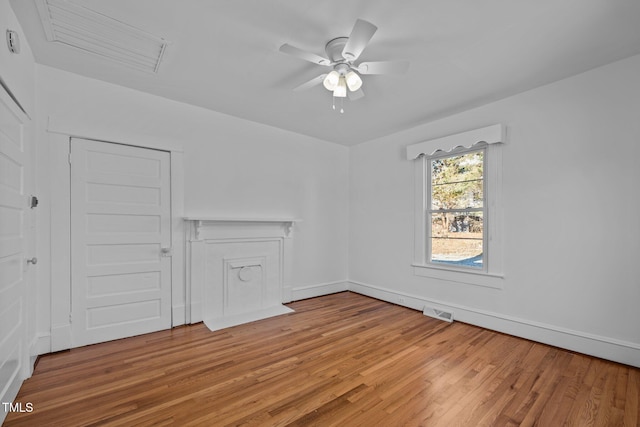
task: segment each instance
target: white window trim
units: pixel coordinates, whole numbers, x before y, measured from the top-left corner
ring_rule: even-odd
[[[431,162],[436,159],[450,158],[454,156],[458,156],[476,152],[483,152],[483,169],[486,169],[487,161],[486,162],[487,154],[486,144],[477,144],[472,148],[457,148],[449,152],[444,153],[440,152],[431,156],[422,156],[426,182],[424,195],[425,201],[425,220],[423,224],[431,223],[429,217],[433,218],[434,212],[429,206],[432,201],[428,195],[432,193],[433,189],[433,184],[431,178],[431,173],[426,173],[431,170]],[[427,265],[435,267],[441,267],[447,270],[454,270],[482,272],[487,273],[487,262],[488,256],[487,252],[488,244],[488,238],[487,233],[483,233],[482,243],[483,253],[483,264],[481,268],[473,267],[466,267],[426,261]],[[485,225],[487,229],[488,207],[485,200],[488,200],[487,191],[487,186],[485,181],[486,173],[483,172],[482,184],[484,201],[481,210]],[[427,243],[425,246],[425,260],[432,259],[432,253]],[[433,237],[430,228],[425,226],[425,231],[427,234],[425,241],[429,241]],[[468,209],[459,209],[458,212],[463,212]],[[474,212],[478,209],[474,207]]]
[[[414,144],[407,147],[407,158],[414,161],[414,259],[412,264],[415,275],[449,281],[501,289],[504,276],[503,267],[502,162],[501,144],[506,143],[506,131],[504,125],[498,124],[483,128]],[[440,152],[445,153],[468,149],[479,148],[484,145],[486,150],[485,163],[485,179],[486,203],[488,207],[485,268],[481,270],[466,269],[443,265],[435,265],[426,261],[427,249],[426,208],[426,194],[428,157]]]

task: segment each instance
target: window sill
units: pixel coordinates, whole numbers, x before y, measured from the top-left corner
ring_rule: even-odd
[[[427,277],[442,280],[492,288],[497,289],[503,289],[504,276],[500,274],[489,273],[482,271],[465,270],[459,269],[446,268],[432,265],[413,263],[414,275],[423,277]]]

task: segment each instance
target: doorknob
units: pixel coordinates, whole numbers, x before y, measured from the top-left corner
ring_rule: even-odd
[[[32,257],[31,259],[27,259],[27,263],[29,264],[33,264],[33,265],[37,264],[38,261],[36,257]]]
[[[172,256],[171,248],[169,247],[162,247],[161,250],[161,256],[164,257],[168,257]]]

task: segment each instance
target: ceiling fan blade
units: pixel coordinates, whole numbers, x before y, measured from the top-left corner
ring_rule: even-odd
[[[348,40],[343,49],[342,55],[346,60],[351,61],[357,59],[365,48],[377,29],[377,27],[370,22],[359,19],[357,19]]]
[[[320,84],[322,83],[327,74],[322,74],[300,85],[293,89],[295,91],[303,91]]]
[[[401,74],[406,73],[409,67],[409,61],[378,61],[376,62],[363,62],[357,66],[357,71],[362,74]]]
[[[298,48],[285,43],[279,49],[280,52],[317,64],[322,65],[330,65],[331,61],[328,59],[310,52],[308,52]]]
[[[364,92],[361,88],[354,92],[348,91],[348,97],[350,100],[351,101],[355,101],[364,97],[365,96]]]

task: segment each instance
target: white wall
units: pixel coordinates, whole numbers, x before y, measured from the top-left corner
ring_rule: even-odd
[[[416,308],[429,299],[455,309],[457,319],[640,366],[640,311],[635,307],[640,298],[639,279],[632,269],[640,251],[640,232],[634,216],[640,208],[635,184],[640,181],[640,169],[635,165],[640,153],[639,88],[640,57],[636,56],[529,92],[354,147],[347,148],[43,66],[37,66],[38,176],[42,199],[40,301],[49,301],[51,285],[47,276],[50,229],[46,209],[50,207],[51,181],[48,166],[52,155],[45,130],[52,123],[82,136],[183,149],[185,162],[185,210],[188,215],[296,217],[304,220],[296,228],[293,286],[306,296],[340,289],[348,275],[351,289],[397,302],[400,296]],[[413,258],[413,164],[404,157],[406,145],[501,122],[509,128],[509,142],[504,148],[505,281],[502,290],[415,277],[410,265]],[[38,332],[48,332],[50,315],[46,307],[39,307]]]
[[[39,180],[42,186],[44,212],[50,207],[52,188],[61,183],[51,182],[50,160],[54,154],[46,128],[65,129],[75,135],[145,146],[168,147],[184,151],[184,192],[185,214],[227,217],[289,217],[301,219],[295,230],[294,248],[293,289],[336,282],[343,284],[347,277],[348,171],[348,151],[345,147],[255,123],[40,65],[37,69],[38,114],[40,118],[39,141]],[[43,298],[51,293],[51,283],[44,278],[40,285]],[[47,331],[50,312],[42,312],[40,328]],[[50,236],[51,228],[45,225],[41,233],[45,241]],[[48,256],[42,253],[45,263]]]
[[[640,276],[637,271],[640,248],[639,194],[640,160],[640,56],[636,56],[513,97],[354,147],[350,153],[350,278],[353,289],[397,302],[403,294],[416,309],[427,300],[444,303],[462,320],[640,366]],[[413,258],[413,164],[405,158],[405,147],[410,144],[477,128],[501,122],[508,127],[509,137],[503,151],[505,279],[503,289],[493,289],[414,276],[410,265]]]

